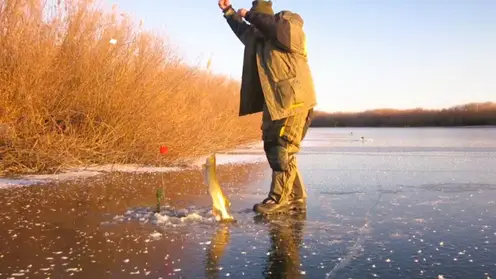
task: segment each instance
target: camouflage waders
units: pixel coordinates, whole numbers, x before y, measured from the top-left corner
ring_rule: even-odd
[[[262,137],[264,144],[265,153],[272,171],[272,178],[270,190],[268,197],[279,203],[288,202],[295,199],[306,199],[306,189],[297,166],[296,155],[300,150],[300,144],[305,136],[312,119],[313,113],[313,108],[306,112],[300,112],[286,118],[272,121],[265,106],[264,106],[262,122]]]

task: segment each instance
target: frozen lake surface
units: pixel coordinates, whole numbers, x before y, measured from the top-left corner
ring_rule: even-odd
[[[211,202],[198,169],[165,172],[113,173],[91,176],[77,182],[65,181],[29,187],[6,187],[0,191],[0,278],[221,278],[234,276],[250,278],[495,278],[496,263],[496,128],[334,128],[330,129],[311,129],[298,157],[298,163],[308,190],[308,211],[304,214],[263,218],[256,218],[250,209],[254,203],[263,199],[270,184],[270,170],[260,145],[234,151],[229,155],[219,155],[223,162],[252,162],[245,166],[223,165],[219,167],[219,176],[225,192],[233,202],[232,210],[237,222],[233,224],[221,224],[214,221],[209,212]],[[154,214],[155,188],[164,184],[166,200],[160,214]]]

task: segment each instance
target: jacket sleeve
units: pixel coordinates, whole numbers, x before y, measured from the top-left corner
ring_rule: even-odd
[[[246,32],[250,26],[245,22],[243,20],[236,12],[232,7],[232,6],[227,7],[223,12],[226,19],[228,23],[232,30],[244,45],[245,43],[248,32]]]
[[[271,15],[257,12],[249,11],[245,17],[245,18],[249,23],[254,25],[264,36],[271,40],[279,47],[285,51],[289,52],[304,53],[306,52],[305,39],[303,28],[303,20],[298,14],[289,12],[279,15]]]

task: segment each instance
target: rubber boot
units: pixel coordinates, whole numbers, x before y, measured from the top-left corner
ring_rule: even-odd
[[[253,208],[253,210],[257,213],[266,215],[271,214],[276,214],[288,212],[290,209],[290,203],[288,202],[282,202],[278,203],[270,198],[266,198],[262,203],[255,204]]]

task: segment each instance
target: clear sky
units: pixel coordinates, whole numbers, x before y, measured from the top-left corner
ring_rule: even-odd
[[[317,90],[318,109],[333,111],[358,111],[377,108],[442,108],[469,102],[496,101],[496,1],[491,0],[281,0],[274,0],[274,10],[290,10],[298,13],[303,17],[308,38],[309,58]],[[233,34],[222,15],[216,0],[192,0],[188,1],[156,0],[104,0],[110,4],[116,4],[120,10],[129,14],[138,21],[143,18],[145,28],[165,35],[189,63],[204,63],[212,55],[212,70],[217,73],[225,74],[237,79],[241,78],[243,46]],[[251,7],[251,0],[231,0],[235,9]]]

